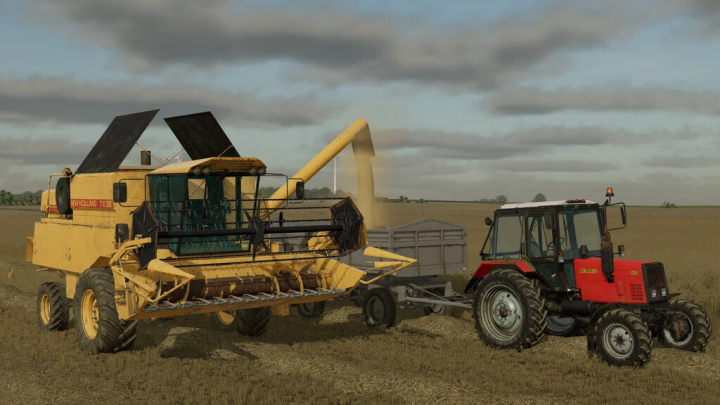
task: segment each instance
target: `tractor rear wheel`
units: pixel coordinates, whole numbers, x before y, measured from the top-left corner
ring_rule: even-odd
[[[389,290],[381,287],[368,290],[364,296],[363,301],[363,317],[366,323],[369,327],[382,330],[393,326],[396,319],[396,304],[392,294]]]
[[[545,331],[549,335],[568,337],[584,335],[584,328],[582,324],[572,317],[566,317],[558,315],[548,315],[546,318],[547,325]]]
[[[263,307],[259,308],[255,308],[235,311],[235,323],[237,328],[236,331],[242,335],[253,337],[259,336],[267,332],[267,326],[271,316],[271,311],[270,307]]]
[[[49,282],[41,285],[39,291],[37,302],[38,321],[41,328],[48,331],[62,331],[67,329],[69,317],[69,301],[66,296],[65,287],[59,283]]]
[[[545,301],[537,284],[517,271],[510,269],[499,269],[493,271],[483,278],[475,293],[473,309],[476,326],[481,340],[486,344],[494,348],[508,349],[513,348],[520,350],[535,345],[543,336],[543,332],[546,326],[545,319],[547,312],[544,308]]]
[[[324,300],[319,302],[314,302],[298,304],[297,307],[298,313],[302,316],[308,318],[315,318],[320,316],[324,313],[325,309],[325,304]]]
[[[670,303],[670,312],[663,321],[659,337],[664,347],[697,352],[703,350],[708,343],[712,329],[706,313],[695,303],[689,300],[677,300]]]
[[[74,315],[80,350],[94,354],[116,352],[131,348],[137,336],[137,321],[123,321],[119,319],[114,298],[115,291],[112,271],[108,268],[92,268],[83,272],[78,279],[74,300]]]
[[[230,332],[237,333],[236,314],[237,311],[223,311],[219,312],[210,314],[211,318],[210,320],[211,328],[219,331],[226,332]]]
[[[652,342],[648,328],[645,322],[635,313],[625,309],[612,309],[604,313],[595,324],[595,328],[588,336],[588,346],[590,350],[597,351],[603,360],[613,366],[631,366],[638,367],[643,365],[650,360],[652,349]]]

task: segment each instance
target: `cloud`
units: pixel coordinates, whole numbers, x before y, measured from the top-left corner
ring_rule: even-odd
[[[605,172],[620,169],[617,165],[604,162],[580,160],[522,160],[520,161],[505,161],[492,164],[492,168],[498,170],[514,172],[570,172],[574,173],[578,172],[589,173]]]
[[[160,108],[160,117],[187,114],[210,110],[222,124],[262,127],[275,127],[319,124],[339,108],[326,108],[312,97],[261,101],[250,95],[209,90],[197,87],[181,86],[145,86],[125,83],[105,84],[82,83],[68,79],[50,79],[32,78],[24,81],[0,80],[0,115],[7,120],[23,122],[48,121],[58,123],[109,124],[114,116]],[[162,122],[156,119],[155,123]]]
[[[644,166],[656,168],[689,169],[706,168],[720,166],[720,161],[717,157],[704,155],[700,155],[696,156],[660,156],[652,157],[642,162]]]
[[[521,115],[546,114],[564,111],[596,111],[605,112],[609,111],[628,112],[651,111],[682,111],[700,114],[715,115],[720,114],[720,93],[661,89],[618,88],[605,90],[593,88],[589,89],[550,91],[535,89],[524,89],[500,92],[490,95],[483,103],[484,108],[490,113],[502,115]]]
[[[439,27],[420,21],[400,22],[382,18],[357,15],[335,9],[275,7],[271,9],[248,6],[236,7],[229,1],[205,2],[169,0],[133,0],[118,2],[100,2],[93,0],[70,0],[59,3],[45,0],[36,2],[35,10],[52,22],[60,22],[60,27],[120,55],[130,67],[147,70],[173,66],[204,68],[239,63],[259,63],[273,59],[294,62],[308,69],[293,70],[294,76],[319,81],[404,81],[443,84],[462,88],[489,89],[517,80],[565,51],[589,49],[635,32],[646,14],[626,5],[622,10],[611,7],[589,9],[579,2],[531,9],[522,15],[511,16],[488,26],[457,28]]]
[[[46,139],[44,140],[24,138],[26,139],[1,139],[0,159],[6,160],[25,165],[76,165],[84,159],[86,155],[91,149],[94,144],[80,143],[58,138]]]

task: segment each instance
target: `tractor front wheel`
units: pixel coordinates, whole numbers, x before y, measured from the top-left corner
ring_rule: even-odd
[[[517,271],[510,269],[497,269],[484,277],[475,293],[473,309],[476,326],[481,340],[486,344],[494,348],[508,349],[512,348],[520,350],[534,345],[541,340],[546,325],[545,320],[547,312],[544,308],[544,299],[536,283]]]
[[[664,347],[697,352],[703,350],[708,343],[712,329],[706,313],[695,303],[689,300],[677,300],[670,303],[670,311],[663,321],[659,337]]]
[[[596,322],[594,331],[588,335],[588,346],[591,351],[597,351],[603,360],[613,366],[631,366],[638,367],[643,365],[650,360],[652,349],[652,341],[647,326],[638,315],[633,312],[623,309],[614,309],[606,312]]]
[[[112,272],[109,268],[92,268],[83,272],[78,279],[74,300],[74,315],[80,350],[94,354],[117,352],[131,348],[137,335],[137,321],[123,321],[119,319],[114,297],[115,290]]]

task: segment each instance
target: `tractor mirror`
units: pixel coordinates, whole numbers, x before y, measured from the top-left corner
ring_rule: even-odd
[[[493,224],[493,220],[491,218],[487,217],[486,217],[484,221],[487,226],[491,226]]]
[[[123,203],[127,202],[127,184],[122,182],[118,183],[113,183],[113,202],[118,203]]]
[[[626,214],[625,207],[623,206],[620,207],[621,212],[622,224],[625,225],[626,225]]]
[[[549,211],[545,212],[544,216],[545,224],[546,229],[553,229],[554,225],[554,219],[553,212]]]
[[[295,193],[296,199],[304,199],[304,182],[300,181],[296,183],[296,189]]]

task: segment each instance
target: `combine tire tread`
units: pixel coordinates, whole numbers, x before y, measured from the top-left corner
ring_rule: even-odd
[[[137,335],[137,321],[124,321],[119,319],[114,297],[115,291],[113,275],[109,268],[91,268],[82,273],[78,280],[74,302],[74,315],[79,345],[81,350],[92,354],[117,352],[129,349],[133,346]],[[84,292],[91,289],[96,296],[99,314],[97,334],[93,340],[86,336],[82,323],[82,299]]]
[[[483,278],[475,292],[473,310],[476,328],[482,341],[490,347],[506,349],[514,348],[520,350],[531,347],[543,340],[546,321],[547,310],[544,308],[545,300],[541,293],[541,289],[537,280],[530,279],[516,270],[512,269],[496,269]],[[488,334],[482,329],[479,314],[480,309],[478,307],[487,288],[495,284],[500,284],[513,290],[521,301],[524,307],[525,316],[523,328],[516,338],[508,342],[499,341]]]
[[[270,307],[263,307],[259,308],[255,308],[243,310],[238,310],[236,313],[237,332],[244,336],[257,337],[267,332],[267,326],[271,316],[271,311]]]
[[[68,328],[69,316],[69,301],[66,296],[66,292],[65,287],[61,284],[53,282],[42,283],[40,288],[37,300],[37,309],[38,321],[41,328],[48,331],[63,331]],[[41,311],[42,311],[41,305],[42,299],[46,294],[49,301],[50,310],[48,324],[44,322]]]

